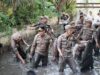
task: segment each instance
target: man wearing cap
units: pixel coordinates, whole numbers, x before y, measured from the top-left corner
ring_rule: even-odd
[[[41,16],[40,18],[40,22],[37,24],[33,26],[37,29],[41,27],[45,27],[46,28],[46,32],[53,40],[55,37],[54,32],[50,25],[47,24],[49,18],[47,17],[49,16]]]
[[[61,26],[62,24],[65,31],[65,27],[68,23],[70,18],[69,15],[63,12],[61,17],[60,20],[59,24],[60,24]]]
[[[13,51],[15,54],[17,59],[21,61],[23,65],[24,63],[25,65],[26,54],[23,49],[22,44],[26,44],[24,45],[29,46],[22,37],[20,33],[18,32],[14,33],[11,37],[11,46],[13,50]]]
[[[45,27],[42,27],[37,30],[40,31],[36,34],[31,48],[30,56],[32,57],[32,54],[35,53],[36,59],[34,64],[34,68],[37,68],[39,65],[40,61],[42,61],[42,66],[44,66],[42,67],[47,66],[48,60],[48,53],[50,42],[50,37],[46,34]]]
[[[72,43],[73,41],[72,36],[74,31],[75,31],[72,26],[68,25],[66,26],[65,27],[65,33],[61,35],[58,37],[57,46],[59,53],[59,54],[61,58],[61,60],[59,72],[62,73],[63,72],[66,65],[67,64],[68,64],[74,73],[75,75],[79,75],[78,72],[78,68],[72,54]]]
[[[39,22],[35,25],[33,26],[37,29],[40,27],[45,25],[45,23],[46,25],[48,21],[48,17],[46,16],[40,16],[40,18]]]
[[[91,40],[92,38],[93,31],[92,26],[92,21],[90,20],[86,20],[85,23],[85,25],[81,31],[78,36],[78,40],[79,38],[85,41]]]

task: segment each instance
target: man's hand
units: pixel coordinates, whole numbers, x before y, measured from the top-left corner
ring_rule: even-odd
[[[21,60],[21,63],[24,64],[26,63],[25,60]]]
[[[60,49],[58,47],[59,54],[62,58],[63,56],[63,55]]]
[[[62,58],[63,56],[63,55],[61,51],[60,50],[59,54]]]
[[[96,47],[100,48],[100,44],[99,44],[97,39],[95,39],[96,43]]]
[[[100,46],[97,42],[96,45],[96,47],[100,48]]]
[[[20,60],[22,64],[23,64],[27,63],[25,61],[19,53],[17,50],[16,54],[17,56]]]
[[[64,54],[60,53],[60,56],[63,57],[63,55]]]

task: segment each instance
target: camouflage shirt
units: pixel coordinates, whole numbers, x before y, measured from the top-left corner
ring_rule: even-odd
[[[92,40],[92,38],[94,30],[90,28],[83,28],[80,33],[78,37],[85,41]]]
[[[42,37],[38,34],[37,34],[34,39],[32,46],[32,48],[31,48],[33,52],[35,52],[43,55],[47,55],[48,53],[48,51],[50,43],[50,38],[46,33],[44,37]]]
[[[82,28],[82,26],[76,26],[75,29],[76,29],[74,35],[74,37],[77,37],[80,32]]]
[[[57,43],[57,48],[61,50],[62,52],[64,57],[71,57],[72,55],[72,50],[71,52],[72,44],[72,40],[67,38],[66,35],[63,34],[59,36]]]

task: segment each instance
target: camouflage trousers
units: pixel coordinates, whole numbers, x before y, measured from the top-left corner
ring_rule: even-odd
[[[73,47],[72,52],[73,50],[73,56],[76,60],[77,59],[81,60],[83,51],[84,51],[85,47],[87,44],[87,42],[83,41],[79,44],[77,44]]]
[[[59,72],[63,72],[65,68],[65,67],[67,63],[75,75],[78,75],[79,71],[79,69],[76,62],[73,57],[67,57],[65,58],[61,58],[60,67]]]

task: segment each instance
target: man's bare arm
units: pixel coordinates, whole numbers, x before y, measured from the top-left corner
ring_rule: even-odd
[[[60,56],[63,56],[62,52],[60,46],[61,48],[61,37],[59,37],[57,41],[57,48],[59,52]]]
[[[11,46],[13,50],[16,55],[20,60],[22,63],[23,64],[25,64],[25,60],[23,59],[19,53],[17,48],[13,39],[11,39]]]

